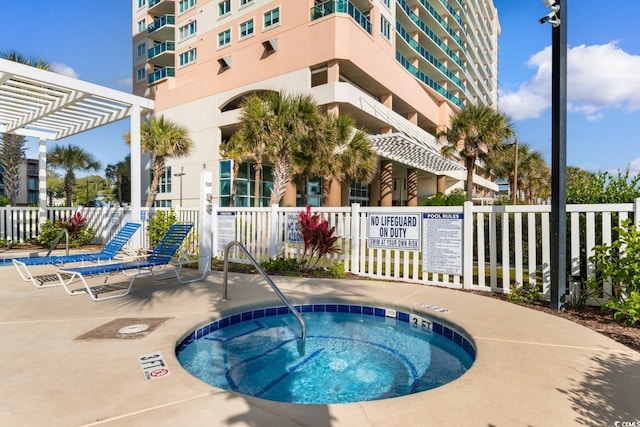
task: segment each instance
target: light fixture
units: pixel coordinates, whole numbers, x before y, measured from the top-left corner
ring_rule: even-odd
[[[225,56],[227,57],[219,58],[217,61],[219,64],[222,70],[226,70],[226,69],[230,68],[231,64],[231,57],[229,56]]]
[[[265,50],[265,53],[269,54],[274,52],[277,51],[277,39],[268,39],[270,40],[263,41],[262,44]]]

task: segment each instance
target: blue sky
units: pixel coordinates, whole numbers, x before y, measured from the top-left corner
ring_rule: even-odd
[[[632,0],[568,0],[568,71],[567,164],[594,171],[613,171],[630,167],[633,173],[640,172],[640,34],[635,22],[640,14],[640,2]],[[3,18],[0,27],[0,51],[13,50],[48,61],[59,72],[127,92],[131,92],[131,2],[126,0],[107,2],[84,2],[80,8],[70,1],[21,0],[2,3]],[[551,161],[551,120],[550,116],[551,64],[551,25],[540,25],[537,20],[548,12],[541,0],[494,0],[502,27],[499,56],[500,109],[512,117],[520,142],[527,143],[542,153],[549,165]],[[78,144],[94,155],[104,166],[123,160],[129,149],[121,138],[129,124],[128,119],[115,124],[49,144]],[[28,156],[37,157],[36,142],[30,142]]]

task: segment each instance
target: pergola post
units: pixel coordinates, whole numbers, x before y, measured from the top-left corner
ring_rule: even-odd
[[[141,109],[139,105],[135,104],[131,106],[130,115],[130,159],[131,181],[131,218],[135,221],[140,221],[141,219],[141,138],[140,134],[141,124]],[[140,233],[137,233],[133,238],[139,240],[132,242],[135,246],[141,246]]]
[[[42,225],[46,221],[47,217],[47,195],[46,172],[46,140],[42,138],[39,139],[38,161],[39,173],[38,172],[39,178],[39,224]]]

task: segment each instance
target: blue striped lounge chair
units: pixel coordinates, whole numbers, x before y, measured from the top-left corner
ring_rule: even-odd
[[[142,275],[150,274],[156,279],[168,277],[164,274],[160,277],[155,275],[159,272],[168,271],[176,277],[180,283],[187,283],[180,278],[181,263],[177,263],[174,267],[165,269],[174,258],[176,253],[192,228],[193,224],[173,224],[148,256],[144,259],[126,262],[94,265],[58,269],[57,274],[60,282],[64,287],[68,294],[73,295],[86,292],[95,301],[125,296],[129,293],[136,279]],[[125,276],[131,276],[127,287],[115,285],[111,285],[107,283],[110,277],[122,272]],[[103,278],[102,284],[91,288],[86,278],[97,277]],[[82,282],[83,287],[71,289],[70,284]],[[100,297],[100,293],[109,295]]]
[[[38,266],[54,266],[59,268],[65,265],[75,263],[79,263],[83,265],[89,262],[93,263],[108,262],[117,259],[118,254],[141,226],[139,222],[127,222],[109,241],[100,252],[83,253],[68,255],[58,255],[16,258],[12,259],[13,265],[15,266],[23,280],[32,282],[37,288],[61,285],[55,273],[37,275],[28,268]]]

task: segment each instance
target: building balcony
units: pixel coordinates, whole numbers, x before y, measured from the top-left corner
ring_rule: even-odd
[[[175,42],[171,41],[166,41],[159,44],[148,50],[148,60],[157,65],[163,65],[167,66],[175,64],[174,56],[175,52]]]
[[[148,0],[148,10],[151,15],[160,16],[171,14],[175,13],[175,0]]]
[[[157,83],[170,77],[175,77],[175,67],[165,67],[158,70],[148,75],[148,83],[149,85]]]
[[[175,41],[175,15],[166,15],[154,20],[155,21],[148,26],[148,34],[152,36],[156,40],[168,40]]]
[[[351,1],[345,0],[328,0],[311,8],[311,21],[336,13],[345,13],[352,17],[361,27],[370,34],[372,33],[371,23],[367,15],[359,10]]]

